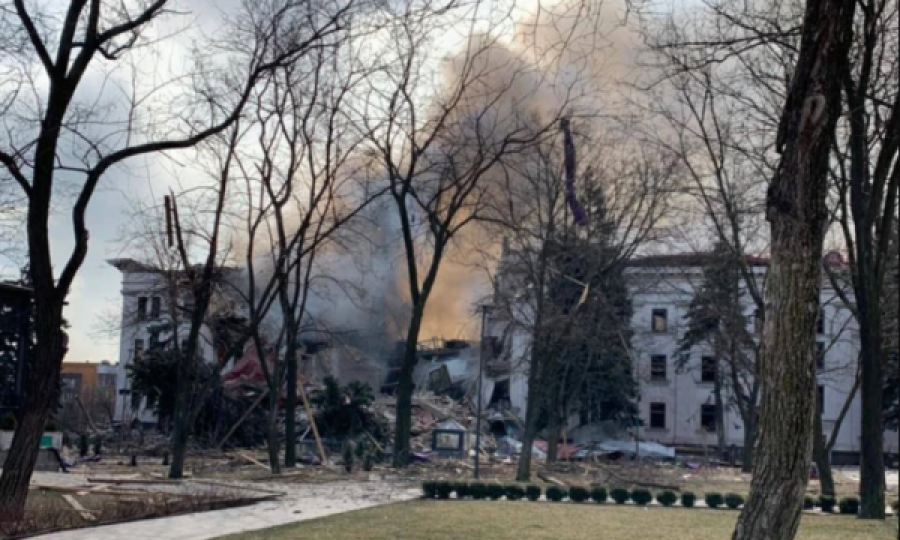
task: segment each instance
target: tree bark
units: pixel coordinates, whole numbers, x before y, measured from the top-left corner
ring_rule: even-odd
[[[410,449],[412,395],[414,388],[413,374],[417,360],[418,337],[424,315],[423,302],[420,301],[413,309],[404,350],[404,356],[396,392],[396,411],[393,466],[401,469],[409,464]]]
[[[286,378],[285,419],[285,445],[284,464],[286,468],[292,468],[296,466],[296,420],[298,364],[296,346],[296,337],[293,332],[289,331],[286,352]]]
[[[813,450],[813,458],[817,468],[819,478],[821,495],[828,497],[835,498],[835,489],[833,473],[830,462],[828,449],[827,449],[823,430],[821,410],[817,410],[817,417],[814,421]]]
[[[717,445],[717,451],[719,459],[724,458],[726,451],[725,414],[725,410],[722,392],[722,380],[718,355],[716,361],[716,374],[714,386],[714,398],[716,417]]]
[[[745,473],[752,473],[755,454],[755,450],[757,426],[755,420],[756,419],[744,419],[744,439],[743,454],[741,470]]]
[[[771,226],[771,260],[765,297],[767,311],[760,355],[761,401],[759,416],[759,437],[750,494],[735,527],[733,540],[791,540],[796,534],[809,475],[815,407],[815,361],[814,338],[820,298],[822,249],[828,214],[826,202],[830,146],[841,110],[841,74],[848,60],[855,0],[807,0],[799,56],[778,131],[776,148],[782,157],[767,193],[767,218]]]
[[[883,406],[883,394],[884,374],[882,352],[880,348],[880,321],[876,315],[877,326],[870,324],[866,329],[864,323],[860,325],[862,341],[860,357],[862,361],[860,374],[861,382],[860,482],[860,505],[858,517],[864,519],[885,519],[885,484]],[[866,339],[865,334],[879,334]]]
[[[549,415],[549,419],[547,431],[547,463],[552,463],[558,460],[558,456],[559,441],[562,431],[562,413],[558,410],[551,409]]]
[[[539,411],[539,394],[537,386],[540,379],[540,362],[534,361],[540,356],[533,351],[530,364],[527,384],[528,394],[526,405],[525,425],[522,436],[522,448],[517,467],[516,482],[530,482],[532,451],[537,432],[537,419]]]
[[[273,474],[277,474],[281,473],[280,453],[280,444],[278,438],[277,413],[280,396],[281,393],[277,391],[273,392],[269,392],[269,408],[267,416],[267,448],[270,470]]]

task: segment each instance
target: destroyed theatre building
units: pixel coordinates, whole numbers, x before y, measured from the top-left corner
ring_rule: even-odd
[[[687,328],[687,311],[703,280],[703,271],[709,256],[702,254],[685,254],[634,259],[628,263],[625,272],[632,303],[632,336],[630,345],[634,374],[640,389],[638,406],[641,426],[620,426],[620,434],[635,431],[640,439],[686,449],[715,449],[722,429],[725,445],[740,452],[744,443],[743,423],[729,385],[723,387],[724,421],[718,423],[714,395],[715,369],[726,369],[717,361],[711,343],[699,343],[684,354],[679,351],[679,343]],[[858,328],[850,311],[833,288],[831,281],[823,274],[819,322],[816,335],[817,359],[817,391],[825,437],[829,437],[854,386],[859,348]],[[528,394],[527,381],[532,329],[519,321],[528,321],[531,309],[521,305],[517,312],[527,314],[513,321],[509,309],[492,311],[487,324],[488,341],[482,394],[486,404],[507,401],[512,413],[524,418]],[[860,398],[857,392],[849,402],[832,453],[834,463],[858,463],[860,447]],[[510,252],[505,247],[497,275],[496,290],[508,298],[522,298],[512,266]],[[581,444],[610,438],[608,427],[579,425],[578,414],[570,418],[567,434],[572,443]],[[762,327],[753,302],[748,294],[739,294],[739,308],[747,322],[748,333],[757,344]],[[747,257],[745,266],[762,287],[768,266],[768,259]],[[829,253],[824,262],[836,273],[846,272],[846,265],[839,253]],[[897,455],[898,449],[896,433],[885,435],[885,453]],[[852,302],[852,290],[843,292]]]

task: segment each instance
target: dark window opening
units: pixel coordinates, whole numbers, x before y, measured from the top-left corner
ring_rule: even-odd
[[[161,314],[161,298],[158,296],[153,296],[151,302],[151,318],[158,319]]]
[[[652,309],[652,331],[655,333],[663,333],[667,332],[667,309]]]
[[[141,357],[142,353],[144,349],[144,339],[134,339],[134,357],[137,358]]]
[[[148,301],[147,297],[139,297],[138,299],[137,320],[141,321],[146,320],[147,316],[147,307]]]
[[[666,429],[666,403],[650,403],[650,429]]]
[[[664,355],[651,355],[651,380],[667,380],[667,357]]]
[[[511,401],[510,394],[510,384],[508,379],[504,380],[496,381],[487,407],[504,407],[509,405]]]
[[[817,334],[825,334],[825,318],[824,309],[820,309],[817,320],[816,327]]]
[[[817,412],[820,416],[823,414],[825,399],[825,388],[821,385],[817,385]]]
[[[717,374],[717,363],[715,357],[707,356],[703,356],[701,359],[701,382],[715,382]]]
[[[716,409],[715,405],[709,404],[703,404],[701,407],[701,427],[708,432],[714,432],[717,430]]]
[[[818,369],[824,369],[825,349],[825,342],[816,342],[816,352],[815,350],[816,357],[816,365]]]

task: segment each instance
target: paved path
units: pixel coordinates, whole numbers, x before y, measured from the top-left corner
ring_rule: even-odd
[[[378,482],[360,483],[336,483],[320,485],[263,485],[257,486],[289,492],[286,496],[274,501],[259,503],[250,506],[147,520],[50,534],[36,537],[43,540],[202,540],[229,534],[249,531],[331,515],[352,510],[412,499],[421,495],[421,489]]]

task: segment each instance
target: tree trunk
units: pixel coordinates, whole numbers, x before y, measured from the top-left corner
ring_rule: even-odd
[[[296,466],[296,425],[297,391],[298,366],[296,346],[295,342],[297,337],[288,332],[288,340],[286,352],[286,376],[285,421],[285,452],[284,463],[286,468],[292,468]]]
[[[756,435],[757,427],[755,418],[751,418],[749,419],[744,419],[744,431],[743,454],[741,471],[745,473],[752,473],[753,469],[753,464],[755,453]]]
[[[421,301],[413,310],[404,350],[404,356],[396,392],[396,413],[394,447],[393,467],[402,468],[408,466],[410,453],[411,415],[413,386],[413,373],[417,360],[417,354],[418,338],[424,313]]]
[[[823,430],[821,411],[817,408],[817,417],[814,421],[813,458],[817,468],[819,478],[821,495],[833,498],[835,498],[835,490],[833,474],[830,461]]]
[[[726,451],[725,408],[722,393],[722,382],[717,356],[716,376],[714,386],[714,397],[716,417],[718,456],[721,460],[724,458]]]
[[[562,413],[554,408],[550,410],[547,432],[547,463],[552,463],[557,461],[558,457],[559,440],[562,432]]]
[[[38,340],[35,344],[31,365],[27,366],[24,390],[23,412],[5,461],[0,479],[0,520],[18,521],[23,516],[31,477],[37,460],[41,440],[53,401],[58,392],[60,366],[64,352],[63,345],[61,306],[57,309],[51,306],[35,313],[35,330],[38,337],[48,336],[50,339]]]
[[[273,474],[281,474],[280,451],[280,445],[278,435],[277,413],[280,396],[280,392],[269,392],[269,409],[267,417],[267,447],[270,469]]]
[[[881,351],[873,347],[873,341],[880,347],[880,340],[876,337],[864,338],[865,334],[880,334],[880,320],[878,326],[870,326],[870,331],[866,331],[861,323],[861,336],[863,340],[861,348],[861,422],[860,445],[860,505],[858,517],[864,519],[885,519],[885,474],[883,440],[883,387],[884,381],[882,357]]]
[[[809,475],[815,407],[815,361],[814,338],[820,300],[822,248],[828,215],[826,200],[830,145],[841,110],[841,75],[846,64],[852,35],[854,0],[807,0],[800,51],[778,132],[776,149],[783,155],[767,193],[767,219],[771,225],[771,262],[767,278],[765,327],[760,352],[761,403],[759,414],[759,437],[750,494],[735,527],[733,540],[791,540],[796,534]]]
[[[185,457],[190,430],[188,423],[188,416],[186,412],[186,405],[179,405],[176,408],[172,423],[171,444],[171,457],[168,478],[173,479],[183,479]]]
[[[540,377],[538,371],[541,363],[534,361],[539,355],[532,353],[532,359],[530,363],[527,385],[528,391],[526,406],[525,424],[522,436],[522,448],[517,467],[516,482],[530,482],[530,477],[533,445],[537,432],[537,419],[539,411],[539,392],[537,387]]]

